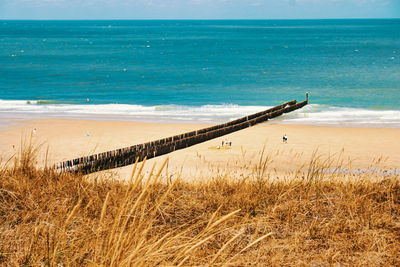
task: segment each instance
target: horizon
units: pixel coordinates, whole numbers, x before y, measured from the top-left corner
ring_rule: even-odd
[[[167,18],[165,19],[151,18],[145,19],[147,18],[140,19],[122,18],[114,19],[116,18],[107,19],[109,18],[97,19],[4,19],[0,18],[0,21],[281,21],[300,20],[304,21],[321,20],[376,20],[400,20],[400,18],[387,18],[383,17],[379,18],[375,18],[299,18],[294,18],[272,19],[258,19],[236,18],[189,18],[191,19],[185,18],[181,19],[177,18]]]

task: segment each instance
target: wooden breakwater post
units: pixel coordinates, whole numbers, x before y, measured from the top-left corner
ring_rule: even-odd
[[[308,93],[306,93],[306,100],[298,103],[296,100],[290,101],[278,106],[225,123],[161,139],[141,144],[88,156],[65,161],[57,164],[53,167],[60,172],[80,172],[86,174],[104,170],[126,166],[135,163],[136,160],[142,161],[145,157],[149,159],[155,157],[167,154],[177,150],[201,143],[237,131],[250,127],[254,125],[282,115],[282,114],[294,111],[303,107],[308,104]]]

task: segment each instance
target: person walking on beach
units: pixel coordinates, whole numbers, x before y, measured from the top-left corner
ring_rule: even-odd
[[[286,134],[284,134],[283,139],[282,137],[283,143],[286,143],[288,139]]]

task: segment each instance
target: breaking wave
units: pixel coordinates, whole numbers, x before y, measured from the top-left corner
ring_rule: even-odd
[[[67,102],[59,102],[48,100],[35,101],[23,100],[0,100],[0,116],[4,118],[70,118],[108,120],[162,122],[216,123],[228,121],[270,108],[270,106],[244,106],[232,104],[216,105],[188,106],[180,105],[163,105],[151,106],[120,104],[78,104]],[[371,127],[391,127],[400,128],[400,110],[380,110],[338,107],[315,104],[310,104],[301,109],[274,119],[270,122],[277,123],[323,125],[363,125]]]

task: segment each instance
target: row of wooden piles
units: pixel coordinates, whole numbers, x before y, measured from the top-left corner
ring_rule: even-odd
[[[154,141],[115,150],[92,155],[65,161],[55,165],[55,169],[60,172],[80,172],[87,174],[99,171],[126,166],[134,163],[137,159],[141,162],[144,158],[148,159],[159,156],[213,139],[229,134],[236,131],[250,127],[254,125],[268,120],[303,107],[308,103],[308,99],[299,103],[295,100],[283,104],[254,114],[225,123],[178,135]]]

